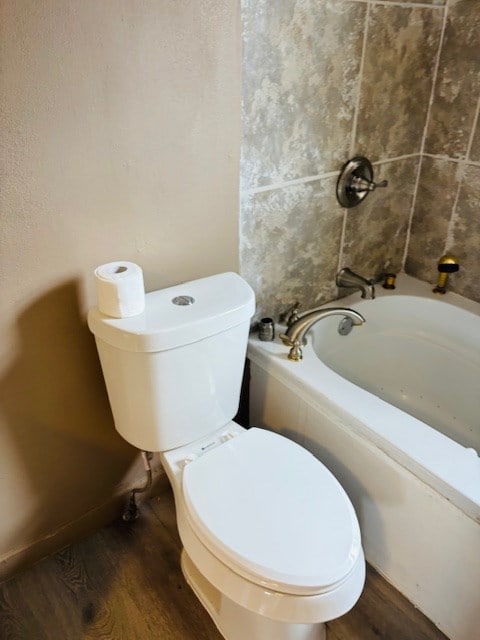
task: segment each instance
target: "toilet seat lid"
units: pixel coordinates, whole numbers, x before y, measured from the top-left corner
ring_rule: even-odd
[[[361,552],[360,531],[355,513],[348,497],[334,476],[308,451],[282,436],[262,429],[252,428],[188,464],[183,472],[183,488],[186,516],[196,534],[209,550],[232,569],[249,580],[282,593],[306,595],[330,590],[346,579],[353,569]]]

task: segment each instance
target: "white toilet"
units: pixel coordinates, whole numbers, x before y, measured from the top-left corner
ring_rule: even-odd
[[[94,332],[117,431],[131,444],[145,451],[158,451],[174,491],[178,528],[184,549],[181,560],[184,576],[227,640],[320,640],[325,638],[325,622],[346,613],[357,601],[364,585],[365,563],[357,518],[347,495],[331,473],[305,449],[281,436],[262,429],[244,429],[232,421],[238,406],[250,321],[254,311],[254,293],[238,274],[224,273],[147,294],[145,312],[132,318],[113,319],[92,308],[88,317],[89,328]]]

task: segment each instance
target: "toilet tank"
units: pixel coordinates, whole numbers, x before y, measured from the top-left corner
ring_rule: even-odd
[[[238,408],[250,321],[255,307],[254,294],[249,285],[236,273],[223,273],[146,294],[145,312],[137,316],[119,319],[108,317],[95,308],[88,313],[88,325],[95,338],[116,428],[123,438],[139,449],[150,451],[164,451],[187,444],[225,425],[233,419]]]

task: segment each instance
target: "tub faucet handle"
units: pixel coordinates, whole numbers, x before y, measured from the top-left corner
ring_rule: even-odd
[[[280,338],[285,346],[290,347],[290,350],[288,355],[288,359],[295,361],[301,361],[303,358],[302,346],[306,343],[297,339],[293,340],[286,334],[280,334]]]
[[[284,322],[289,327],[298,320],[299,316],[298,314],[298,310],[300,306],[300,302],[297,301],[285,312],[280,315],[280,321]]]
[[[444,294],[446,293],[449,274],[455,273],[459,270],[460,266],[458,258],[450,254],[446,254],[440,258],[437,266],[438,270],[438,274],[437,285],[433,288],[433,292],[439,294]]]
[[[293,345],[289,352],[288,356],[289,360],[296,361],[301,361],[303,358],[303,353],[300,344],[301,343],[297,340],[293,342]]]

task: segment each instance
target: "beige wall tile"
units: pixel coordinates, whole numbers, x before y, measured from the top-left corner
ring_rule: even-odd
[[[371,193],[359,206],[348,210],[342,266],[349,267],[368,278],[374,277],[386,271],[397,272],[401,270],[410,215],[417,173],[419,158],[415,157],[375,166],[375,180],[388,179],[389,183],[388,187]]]
[[[459,158],[466,157],[467,149],[471,134],[480,93],[480,3],[470,0],[453,0],[450,4],[433,103],[430,118],[426,143],[426,151],[433,154],[439,154]]]
[[[242,173],[243,188],[249,188],[334,170],[347,160],[359,79],[359,73],[366,8],[366,4],[339,0],[320,2],[313,0],[285,0],[273,2],[269,0],[247,0],[243,2],[244,30],[244,67]]]
[[[460,264],[460,271],[450,278],[450,288],[466,297],[480,302],[480,268],[479,261],[480,239],[480,167],[474,166],[468,166],[462,170],[462,180],[457,203],[451,222],[451,229],[447,249],[459,258]]]
[[[458,188],[459,172],[459,164],[443,159],[434,159],[426,157],[422,162],[419,187],[417,194],[415,210],[412,222],[407,259],[405,269],[407,273],[426,281],[435,282],[437,277],[437,262],[444,252],[451,214],[455,201]]]
[[[480,117],[479,117],[473,139],[470,154],[470,159],[476,162],[480,162]],[[479,65],[480,68],[480,62]]]
[[[443,12],[434,9],[381,5],[371,5],[364,69],[361,88],[361,97],[356,144],[356,151],[368,156],[372,161],[420,152],[426,117],[431,92],[436,56],[440,40]]]
[[[257,298],[257,316],[276,316],[297,300],[301,302],[303,310],[337,297],[334,281],[337,266],[343,220],[343,212],[335,200],[335,179],[327,178],[308,183],[256,194],[249,199],[248,214],[244,216],[242,227],[243,242],[241,255],[242,273],[255,290]]]

